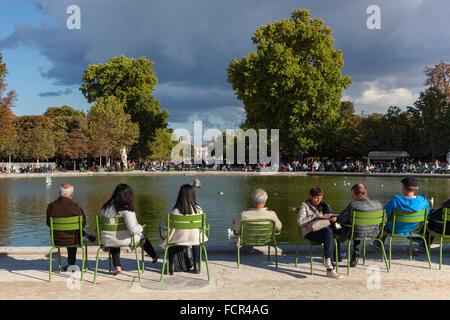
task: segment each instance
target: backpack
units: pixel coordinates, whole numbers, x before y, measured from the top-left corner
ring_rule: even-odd
[[[192,254],[189,254],[191,249],[186,246],[175,246],[169,248],[169,251],[175,252],[173,260],[174,266],[174,271],[177,272],[184,272],[189,270],[193,267],[193,263]],[[170,257],[170,252],[169,255]]]

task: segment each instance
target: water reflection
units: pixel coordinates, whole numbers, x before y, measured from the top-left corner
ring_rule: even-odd
[[[135,190],[135,206],[139,223],[146,224],[145,232],[155,244],[161,243],[158,226],[165,223],[166,213],[170,211],[175,203],[179,188],[183,183],[192,183],[194,177],[186,176],[166,177],[126,176],[110,176],[106,177],[57,177],[53,179],[53,185],[47,186],[44,178],[24,178],[0,179],[0,246],[19,246],[50,245],[49,229],[44,222],[47,205],[58,198],[59,187],[63,183],[71,183],[74,187],[74,201],[80,205],[86,214],[88,231],[93,233],[95,228],[95,216],[100,214],[101,207],[110,197],[118,183],[127,183]],[[266,190],[269,196],[267,206],[276,212],[283,224],[283,229],[278,241],[283,242],[293,241],[297,237],[296,210],[301,202],[307,199],[309,190],[313,185],[321,184],[325,191],[324,200],[330,204],[333,210],[341,212],[351,200],[350,190],[354,183],[362,182],[367,186],[370,198],[380,200],[384,205],[393,195],[401,193],[401,178],[359,177],[334,177],[242,176],[238,177],[218,176],[199,177],[203,186],[196,191],[197,200],[207,215],[207,223],[211,224],[210,244],[235,244],[235,239],[228,239],[227,229],[232,227],[232,221],[242,211],[252,207],[251,194],[255,189],[260,187]],[[418,194],[423,194],[429,199],[433,197],[436,208],[450,197],[450,179],[434,178],[418,178],[419,188]]]

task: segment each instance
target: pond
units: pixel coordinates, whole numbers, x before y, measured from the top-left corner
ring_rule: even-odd
[[[100,208],[108,200],[117,184],[126,183],[133,187],[135,194],[135,205],[139,224],[146,224],[145,232],[154,244],[160,244],[159,225],[164,225],[166,215],[174,205],[180,186],[185,183],[192,183],[195,177],[187,176],[87,176],[82,177],[54,177],[52,185],[47,186],[44,178],[16,178],[0,179],[0,246],[50,246],[49,228],[45,225],[46,206],[58,197],[59,187],[62,183],[71,183],[75,189],[73,200],[83,208],[87,218],[87,232],[95,233],[95,216],[100,214]],[[250,195],[258,187],[265,189],[269,196],[267,206],[277,214],[283,224],[282,234],[277,238],[280,243],[294,242],[298,238],[296,219],[297,214],[296,210],[301,202],[307,199],[310,187],[319,184],[325,189],[324,200],[329,203],[334,211],[341,212],[351,200],[350,188],[354,184],[360,182],[367,186],[370,198],[378,200],[385,205],[392,196],[401,192],[400,177],[383,177],[289,176],[201,176],[202,187],[196,191],[197,201],[207,215],[207,223],[211,224],[211,232],[208,245],[228,245],[235,244],[236,239],[228,237],[227,229],[232,227],[232,220],[236,218],[240,212],[252,206]],[[419,188],[418,194],[426,195],[428,199],[434,197],[434,207],[438,207],[450,197],[450,179],[442,178],[418,178]]]

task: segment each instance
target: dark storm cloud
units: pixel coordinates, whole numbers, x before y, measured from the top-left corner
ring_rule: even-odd
[[[69,88],[65,89],[67,90],[63,90],[55,91],[45,92],[39,93],[39,96],[44,97],[56,97],[64,95],[67,95],[73,93],[73,90]]]
[[[227,67],[233,58],[238,58],[255,49],[250,40],[254,31],[261,25],[289,17],[294,9],[303,8],[309,9],[313,18],[321,17],[332,30],[336,48],[342,50],[345,62],[343,73],[352,77],[354,84],[345,94],[352,100],[369,103],[365,106],[376,108],[377,94],[387,98],[401,92],[405,98],[398,103],[410,100],[423,84],[424,78],[422,72],[424,66],[437,64],[441,60],[448,62],[450,49],[448,13],[450,8],[448,0],[406,0],[390,1],[372,0],[302,1],[286,0],[282,1],[256,0],[239,1],[235,0],[219,1],[154,0],[150,1],[72,0],[32,0],[36,8],[56,21],[56,25],[43,25],[38,29],[25,24],[16,24],[13,34],[4,39],[0,39],[0,49],[25,45],[38,48],[53,65],[41,75],[61,85],[80,85],[82,73],[89,64],[102,63],[117,55],[123,54],[133,57],[146,56],[155,63],[154,67],[160,83],[154,93],[172,116],[170,121],[186,119],[186,112],[203,112],[229,108],[230,113],[241,104],[235,97],[227,78]],[[66,25],[66,8],[73,3],[81,7],[81,30],[67,30]],[[369,30],[366,25],[368,5],[377,4],[381,9],[381,30]],[[407,91],[394,91],[400,87]],[[221,112],[225,118],[228,112]]]

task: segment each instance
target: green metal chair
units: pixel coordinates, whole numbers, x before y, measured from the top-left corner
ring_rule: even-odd
[[[270,246],[273,246],[275,249],[275,255],[276,269],[278,266],[277,257],[276,236],[281,234],[276,232],[276,225],[274,220],[270,219],[251,219],[249,220],[245,220],[241,222],[241,227],[240,232],[236,232],[236,236],[240,237],[238,248],[238,261],[237,261],[239,269],[240,265],[240,251],[241,247],[246,246],[268,246],[268,260],[270,260]]]
[[[425,248],[429,264],[429,268],[431,269],[431,263],[429,251],[427,243],[425,236],[426,231],[428,222],[427,218],[427,214],[428,210],[426,209],[417,212],[413,212],[396,209],[392,209],[392,233],[385,232],[387,237],[389,237],[389,264],[388,273],[391,268],[391,246],[393,238],[407,238],[410,240],[409,251],[410,260],[412,260],[412,240],[415,238],[421,238],[424,242]],[[418,227],[415,228],[411,233],[407,235],[403,235],[395,234],[395,225],[397,222],[410,223],[419,223]],[[422,233],[415,232],[414,230],[419,230],[423,225],[423,229]]]
[[[96,278],[98,266],[99,256],[100,251],[103,247],[101,243],[101,239],[100,234],[101,231],[119,231],[128,230],[123,217],[112,218],[96,216],[97,236],[97,244],[99,247],[97,251],[96,260],[95,270],[94,275],[94,283],[96,282]],[[135,252],[137,265],[139,282],[141,281],[141,273],[144,274],[144,251],[142,247],[144,243],[144,239],[136,243],[133,235],[132,240],[132,246]],[[141,247],[142,270],[140,266],[137,248]],[[108,255],[109,265],[109,273],[111,274],[111,255],[110,251]],[[142,226],[145,227],[145,225]]]
[[[315,246],[321,246],[324,244],[323,243],[310,240],[306,239],[302,235],[301,227],[298,227],[299,235],[299,241],[296,245],[296,251],[295,266],[297,266],[298,262],[298,247],[300,243],[301,239],[308,241],[310,252],[310,267],[311,275],[315,274],[314,273],[313,268],[313,260],[312,247]],[[335,243],[335,254],[337,258],[338,256],[338,244],[336,239],[334,239]],[[336,260],[336,272],[339,272],[338,260],[337,262]],[[324,255],[323,260],[323,265],[325,265],[325,261],[326,259]]]
[[[448,220],[448,215],[449,211],[446,207],[443,210],[443,221],[441,220],[433,220],[436,222],[443,225],[442,233],[439,233],[429,229],[429,226],[428,229],[429,234],[428,237],[428,242],[431,246],[431,236],[435,237],[439,237],[440,241],[440,257],[439,270],[441,270],[442,266],[442,256],[443,240],[446,239],[450,238],[450,235],[446,235],[446,224]]]
[[[210,276],[208,263],[207,252],[204,244],[205,242],[205,233],[209,234],[210,226],[206,227],[206,214],[186,215],[173,215],[175,214],[167,214],[167,219],[166,230],[168,230],[167,235],[167,245],[165,249],[164,256],[163,265],[160,280],[162,283],[165,267],[167,262],[167,274],[169,273],[168,252],[169,248],[175,246],[180,245],[176,243],[170,242],[169,234],[171,229],[185,230],[194,229],[199,229],[202,235],[202,239],[200,244],[200,259],[199,270],[201,273],[202,255],[202,249],[204,250],[205,256],[205,260],[207,269],[208,281],[210,281]]]
[[[387,270],[389,271],[389,268],[385,251],[384,245],[382,240],[385,222],[385,210],[374,212],[368,212],[352,211],[350,219],[351,223],[350,225],[346,224],[344,226],[351,228],[351,233],[349,239],[341,243],[347,242],[348,246],[347,259],[347,275],[349,275],[350,265],[350,254],[351,244],[354,239],[354,229],[355,225],[363,225],[367,226],[374,225],[381,225],[381,231],[380,236],[372,240],[380,242],[382,250],[382,260],[385,262]],[[366,240],[362,240],[363,242],[363,266],[365,263]]]
[[[51,282],[52,264],[52,255],[54,249],[58,249],[58,267],[60,273],[61,271],[60,248],[78,247],[82,249],[82,259],[81,282],[83,279],[83,272],[84,274],[86,255],[85,250],[85,246],[83,242],[82,231],[82,216],[74,216],[72,217],[50,217],[50,230],[52,247],[49,253],[50,260],[49,271],[49,282]],[[54,231],[80,231],[80,243],[75,245],[69,246],[59,246],[55,245],[54,240]]]

